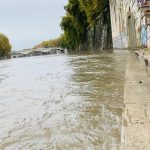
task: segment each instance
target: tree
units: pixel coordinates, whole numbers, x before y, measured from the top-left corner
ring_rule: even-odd
[[[10,58],[11,48],[11,46],[9,40],[6,36],[7,35],[5,35],[1,33],[0,34],[0,58],[6,58],[4,57],[9,58]]]
[[[87,37],[87,33],[88,29],[93,28],[102,15],[103,15],[104,20],[106,18],[105,16],[106,12],[109,8],[109,0],[68,0],[68,4],[64,7],[66,11],[66,15],[63,17],[60,25],[62,29],[65,32],[59,38],[52,40],[42,42],[42,43],[35,47],[46,47],[44,48],[51,47],[60,47],[67,48],[73,50],[78,50],[79,48],[86,39]]]
[[[61,35],[60,37],[56,39],[52,39],[47,41],[43,41],[43,42],[35,46],[34,48],[46,48],[57,47],[61,47],[62,37]]]
[[[69,44],[66,46],[70,48],[68,49],[75,49],[79,48],[87,37],[87,32],[90,28],[95,26],[97,22],[103,14],[104,16],[107,9],[108,7],[109,9],[109,0],[69,0],[67,6],[65,6],[66,14],[67,15],[62,18],[61,27],[64,31],[64,35],[67,42],[65,43]]]
[[[61,27],[64,31],[64,36],[65,34],[68,45],[67,47],[71,48],[69,49],[74,49],[78,48],[79,45],[83,42],[84,38],[85,31],[87,30],[88,26],[88,24],[86,14],[84,10],[82,9],[81,9],[79,0],[69,0],[68,4],[69,5],[65,6],[66,13],[67,11],[66,16],[65,16],[62,18]]]
[[[90,26],[94,26],[97,22],[99,20],[100,16],[104,14],[105,9],[109,8],[109,0],[80,0],[80,3],[81,7],[85,12],[86,13],[88,22]]]

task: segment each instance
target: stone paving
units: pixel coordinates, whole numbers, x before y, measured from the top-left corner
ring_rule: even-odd
[[[122,124],[122,139],[121,150],[150,150],[150,68],[145,66],[145,65],[144,61],[138,60],[137,59],[134,55],[135,54],[131,54],[131,58],[130,56],[127,61],[127,65],[125,83],[124,97],[125,101],[125,109],[123,113]]]

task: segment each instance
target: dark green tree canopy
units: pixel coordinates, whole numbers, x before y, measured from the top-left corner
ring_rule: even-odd
[[[1,58],[5,57],[9,58],[10,57],[11,47],[9,40],[6,35],[5,35],[1,33],[0,34],[0,57],[3,57]]]
[[[77,50],[81,44],[82,44],[86,37],[86,34],[89,28],[94,27],[101,16],[102,15],[104,15],[106,10],[109,8],[109,0],[68,0],[68,4],[63,8],[66,10],[66,15],[63,17],[60,25],[62,29],[64,32],[64,34],[62,35],[57,39],[54,40],[59,41],[61,47],[70,49],[74,50],[76,49]],[[37,46],[47,47],[50,47],[54,41],[52,40],[53,41],[45,41],[42,43]]]
[[[104,12],[105,14],[105,9],[109,8],[109,0],[80,0],[80,3],[81,7],[85,12],[87,16],[88,22],[90,26],[94,26],[99,18]]]
[[[64,31],[64,35],[68,45],[67,47],[69,47],[73,49],[77,48],[84,40],[85,36],[86,31],[87,33],[88,28],[93,27],[95,26],[100,17],[100,16],[104,14],[106,9],[109,8],[109,0],[69,0],[67,6],[65,6],[66,14],[67,15],[62,18],[61,27]]]

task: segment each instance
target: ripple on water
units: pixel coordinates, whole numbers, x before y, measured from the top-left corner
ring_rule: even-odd
[[[57,56],[34,57],[23,59],[16,59],[0,64],[0,68],[6,73],[5,78],[0,85],[0,131],[0,149],[11,150],[26,150],[30,149],[55,150],[81,150],[85,149],[94,150],[120,150],[121,115],[123,107],[123,89],[125,70],[125,63],[127,55],[122,56],[121,52],[117,52],[113,53],[109,53],[96,55],[73,55],[67,56],[63,55]],[[0,80],[4,77],[0,74]]]

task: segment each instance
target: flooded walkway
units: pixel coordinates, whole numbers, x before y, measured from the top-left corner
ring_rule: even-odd
[[[24,58],[0,61],[0,150],[120,150],[121,138],[122,112],[124,108],[124,102],[123,98],[124,90],[124,80],[126,69],[126,60],[128,56],[127,52],[123,51],[116,51],[113,53],[91,54],[75,55],[60,55],[36,57]]]
[[[137,58],[133,55],[135,54],[130,54],[127,60],[126,78],[125,83],[125,88],[124,97],[126,106],[123,115],[123,120],[122,141],[122,150],[149,150],[150,148],[150,70],[148,66],[146,69],[144,62],[137,60]]]

